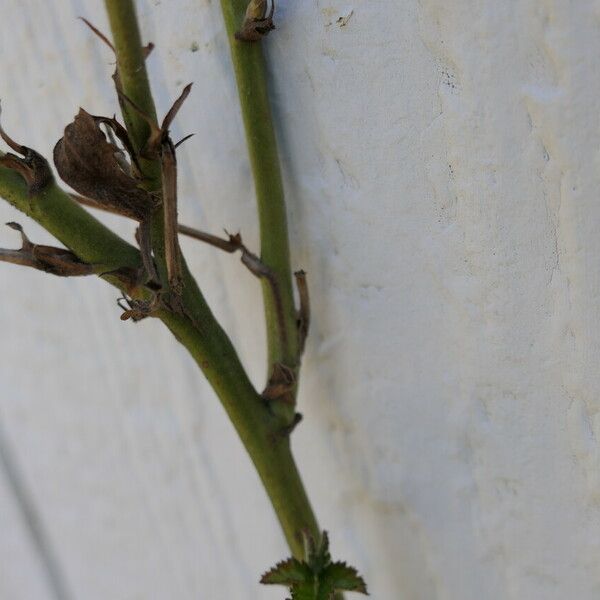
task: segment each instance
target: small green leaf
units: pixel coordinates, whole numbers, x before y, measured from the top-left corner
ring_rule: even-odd
[[[368,594],[365,581],[359,576],[357,570],[343,562],[336,562],[328,565],[320,576],[320,583],[322,587],[330,586],[332,591],[351,591]]]
[[[260,582],[264,584],[278,584],[290,586],[297,584],[312,582],[313,577],[311,572],[306,563],[301,562],[294,558],[290,558],[286,560],[278,563],[277,565],[262,576]]]
[[[321,538],[317,544],[311,535],[304,533],[304,539],[305,561],[299,561],[293,557],[281,562],[262,576],[261,583],[286,585],[290,587],[291,600],[334,600],[336,592],[351,591],[368,594],[366,584],[355,568],[349,566],[344,562],[331,562],[327,532],[323,532]]]

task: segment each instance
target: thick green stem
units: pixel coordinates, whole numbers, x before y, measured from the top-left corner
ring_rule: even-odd
[[[105,0],[106,9],[108,14],[117,60],[117,84],[125,95],[150,118],[156,120],[156,110],[145,65],[145,58],[134,3],[128,0]],[[134,148],[138,154],[144,149],[150,133],[150,127],[146,119],[124,100],[120,99],[121,108],[127,129]],[[161,281],[166,284],[167,279],[165,257],[164,222],[162,210],[158,209],[151,217],[151,226],[152,245]],[[161,173],[159,161],[140,158],[140,165],[144,179],[143,187],[149,191],[159,193],[161,189]]]
[[[265,65],[261,42],[251,43],[236,40],[234,34],[242,23],[248,0],[220,0],[230,44],[231,54],[236,78],[250,161],[253,174],[259,216],[261,247],[261,260],[274,272],[279,292],[280,300],[275,297],[271,287],[264,281],[263,289],[267,330],[269,364],[281,363],[297,368],[298,354],[298,337],[294,304],[286,212],[278,152],[268,96]]]
[[[266,404],[250,383],[227,336],[214,318],[195,281],[185,268],[184,278],[183,315],[162,310],[159,315],[180,342],[185,345],[214,388],[255,465],[272,503],[292,552],[298,557],[302,556],[301,530],[306,530],[318,537],[318,526],[292,456],[287,435],[280,419],[269,410]],[[256,77],[262,77],[263,99],[258,103],[262,107],[256,118],[266,121],[266,129],[254,128],[251,152],[255,172],[262,236],[262,259],[275,274],[281,298],[278,302],[267,285],[264,290],[269,333],[269,354],[271,361],[295,366],[297,359],[297,338],[283,192],[274,135],[271,124],[261,63],[257,62]],[[121,86],[124,93],[148,115],[155,116],[155,111],[145,66],[133,0],[105,0],[113,35]],[[147,123],[135,113],[125,107],[124,115],[136,148],[142,148],[148,137]],[[157,161],[142,163],[142,170],[152,183],[150,190],[160,190],[160,171]],[[153,220],[153,249],[158,258],[162,255],[161,218]]]
[[[229,339],[212,314],[194,280],[186,269],[184,275],[183,315],[162,309],[156,314],[188,350],[215,390],[254,463],[271,501],[293,554],[301,559],[303,551],[300,535],[303,530],[318,538],[319,529],[290,450],[289,441],[281,420],[274,415],[252,385]],[[16,172],[0,166],[0,196],[34,219],[85,262],[105,267],[108,272],[122,267],[139,268],[141,263],[139,251],[119,237],[98,221],[55,184],[50,184],[37,195],[29,196],[24,180]],[[118,59],[124,92],[149,114],[154,113],[143,61]],[[130,0],[106,1],[115,37],[116,49],[131,46],[131,38],[140,45],[133,4]],[[143,120],[135,114],[125,114],[138,148],[142,146],[146,138]],[[274,270],[288,266],[287,233],[284,237],[283,257],[275,258],[269,266]],[[143,166],[156,185],[160,175],[155,164],[150,161]],[[292,321],[291,284],[281,287],[288,290],[288,320]],[[120,285],[116,278],[107,275],[103,278],[115,285]],[[284,352],[283,346],[275,344],[279,352]],[[277,170],[276,180],[280,189],[280,180]],[[275,243],[267,253],[275,251]],[[295,324],[288,327],[295,333]],[[285,272],[289,283],[289,268]],[[274,237],[281,236],[278,229]],[[137,73],[128,73],[131,68]]]
[[[145,58],[138,26],[134,3],[128,0],[105,0],[106,9],[108,14],[117,60],[118,77],[123,91],[130,100],[150,118],[156,119],[156,111],[145,66]],[[125,103],[121,102],[128,132],[135,149],[139,152],[145,145],[150,132],[149,124],[141,115]],[[150,161],[141,167],[146,178],[152,176],[159,178],[160,167],[157,161]],[[161,186],[155,183],[157,191]],[[149,173],[149,168],[154,171]]]
[[[192,277],[186,271],[184,301],[189,317],[161,310],[157,315],[188,350],[215,390],[255,465],[272,503],[290,547],[299,558],[302,550],[298,536],[303,529],[318,534],[318,528],[286,439],[278,437],[281,425],[271,414],[249,380],[228,337],[217,322],[201,296]],[[108,271],[124,267],[138,268],[141,264],[140,252],[111,231],[78,204],[65,192],[53,183],[33,198],[28,195],[24,180],[16,172],[0,166],[0,196],[35,220],[85,262],[106,266]],[[107,277],[112,283],[118,285],[118,280]]]
[[[224,339],[206,339],[207,332],[189,328],[180,316],[169,314],[162,319],[178,340],[185,346],[201,368],[218,395],[254,464],[272,504],[292,553],[298,558],[303,557],[302,531],[309,531],[317,540],[320,535],[319,528],[290,449],[289,438],[279,424],[274,427],[274,420],[258,394],[235,376],[229,376],[223,363],[208,364],[202,346],[206,344],[218,353]]]

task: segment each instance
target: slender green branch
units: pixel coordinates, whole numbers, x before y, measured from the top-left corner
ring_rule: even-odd
[[[220,0],[230,45],[232,59],[236,78],[250,161],[253,173],[259,217],[261,246],[260,259],[275,275],[281,301],[274,296],[272,286],[263,281],[267,330],[269,364],[282,363],[293,368],[297,367],[299,350],[293,294],[286,212],[278,152],[268,96],[265,65],[261,43],[249,43],[236,40],[235,33],[243,22],[248,0]],[[279,318],[278,311],[282,312],[283,319]],[[283,320],[283,329],[279,326]]]
[[[208,332],[189,328],[183,317],[172,314],[160,316],[175,336],[189,351],[201,368],[220,398],[258,472],[282,528],[288,545],[294,556],[301,558],[303,554],[302,532],[306,531],[318,539],[320,531],[291,451],[289,438],[284,430],[273,429],[273,419],[269,412],[265,415],[263,400],[234,376],[230,376],[222,363],[206,363],[205,353],[198,350],[206,343],[215,354],[224,340],[216,339],[205,340]]]
[[[269,410],[267,404],[253,387],[229,339],[212,314],[194,280],[186,269],[184,273],[183,314],[177,314],[161,308],[156,314],[188,350],[215,390],[255,465],[277,515],[290,548],[295,556],[302,557],[301,531],[309,531],[316,539],[319,535],[318,526],[291,453],[284,423]],[[29,195],[26,184],[19,174],[7,167],[0,167],[0,194],[14,206],[34,219],[85,262],[106,267],[110,271],[126,267],[137,269],[142,264],[139,251],[109,230],[56,185],[52,183],[33,196]],[[119,2],[107,2],[107,6],[116,7],[111,15],[117,29],[123,32],[127,29],[119,24],[119,18],[128,18],[134,15],[131,2],[124,0]],[[109,275],[104,275],[110,283],[120,286],[119,280]],[[148,107],[143,98],[136,97],[136,104]],[[124,63],[120,61],[121,77],[126,80]],[[143,144],[142,133],[136,143]]]
[[[157,315],[188,350],[215,390],[255,465],[276,512],[287,540],[294,555],[301,556],[302,547],[298,537],[302,529],[317,533],[318,529],[286,438],[277,438],[280,426],[267,409],[263,401],[251,384],[230,341],[204,302],[199,300],[197,286],[186,271],[184,302],[191,316],[176,315],[165,310],[158,311]],[[83,260],[92,264],[105,265],[108,271],[123,267],[137,268],[142,264],[139,251],[108,229],[53,183],[37,195],[30,198],[23,177],[9,169],[0,166],[0,195],[15,207],[35,220]],[[118,280],[105,276],[112,283],[118,286]]]
[[[117,71],[115,77],[117,88],[149,117],[156,120],[156,111],[145,64],[145,58],[134,3],[129,0],[104,0],[109,20],[117,62]],[[122,114],[135,151],[138,155],[143,151],[150,134],[150,126],[140,113],[124,100],[119,98]],[[164,218],[162,209],[158,209],[152,215],[150,225],[152,244],[160,278],[164,285],[167,280],[165,253]],[[149,191],[159,193],[161,189],[161,172],[159,160],[146,158],[142,156],[139,161],[144,180],[142,186]]]
[[[123,91],[148,117],[156,119],[156,111],[145,66],[145,58],[134,3],[128,0],[104,0],[109,19],[117,61],[118,84]],[[143,117],[124,102],[120,102],[127,128],[135,149],[139,153],[147,142],[150,132],[149,124]],[[149,161],[141,165],[145,177],[159,178],[160,169],[158,161]],[[160,189],[160,183],[154,182],[155,190]]]
[[[217,393],[256,467],[277,515],[293,555],[302,556],[301,531],[306,530],[318,538],[319,529],[291,453],[285,427],[293,420],[293,410],[283,420],[275,415],[251,386],[229,339],[215,320],[190,272],[185,268],[183,300],[185,316],[161,310],[160,317],[175,335],[188,349]],[[257,162],[257,192],[262,231],[275,230],[273,240],[265,235],[262,244],[262,255],[270,260],[267,265],[275,272],[283,297],[283,307],[279,308],[267,282],[265,291],[269,329],[269,353],[271,362],[283,362],[295,367],[297,359],[297,341],[283,193],[273,130],[267,127],[267,134],[251,151]],[[105,0],[114,40],[120,84],[124,93],[149,115],[154,116],[155,112],[145,67],[139,30],[132,0]],[[148,134],[138,115],[125,110],[124,115],[139,150],[145,144]],[[159,219],[153,221],[153,247],[155,254],[162,254],[159,234],[161,223]],[[277,310],[284,314],[286,332],[279,331]],[[262,148],[269,153],[269,161],[264,163],[258,158]],[[270,125],[268,101],[265,94],[262,105]],[[267,207],[271,193],[269,189],[274,191],[272,210]],[[254,135],[263,138],[259,127]],[[146,165],[153,170],[155,165]]]

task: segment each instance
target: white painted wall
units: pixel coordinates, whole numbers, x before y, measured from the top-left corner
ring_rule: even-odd
[[[300,403],[305,420],[294,436],[296,453],[322,523],[331,531],[334,554],[359,566],[376,600],[591,600],[600,597],[600,238],[599,157],[600,69],[600,2],[596,0],[403,0],[278,0],[277,30],[266,42],[288,197],[294,265],[309,271],[314,309],[314,325],[305,362]],[[120,323],[113,290],[100,282],[63,280],[6,265],[0,267],[0,443],[0,597],[12,600],[64,599],[109,600],[283,599],[284,591],[257,586],[258,573],[287,553],[265,495],[218,402],[186,354],[157,322]],[[160,110],[165,111],[184,83],[195,81],[193,93],[177,121],[175,135],[197,132],[181,151],[182,222],[216,231],[241,228],[249,245],[256,248],[255,212],[236,94],[217,0],[141,0],[138,6],[145,38],[158,45],[149,63]],[[107,30],[100,1],[5,0],[0,7],[0,90],[5,128],[15,137],[47,154],[80,105],[95,113],[112,114],[117,108],[110,84],[111,54],[74,18],[81,14]],[[258,384],[265,368],[259,287],[234,258],[185,242],[192,268]],[[0,220],[20,220],[37,241],[49,237],[5,204],[0,204]],[[130,238],[132,226],[114,217],[105,219]],[[16,235],[0,231],[0,246],[16,246]]]

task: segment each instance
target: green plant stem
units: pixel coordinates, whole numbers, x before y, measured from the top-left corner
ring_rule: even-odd
[[[261,261],[269,267],[275,275],[281,300],[283,319],[283,326],[281,331],[277,302],[269,285],[263,281],[263,290],[267,331],[269,365],[281,363],[293,368],[298,366],[298,336],[294,304],[285,201],[277,145],[268,96],[266,72],[261,42],[255,43],[240,42],[234,38],[235,32],[241,25],[249,0],[220,0],[230,45],[231,55],[236,78],[250,161],[254,179],[259,218],[261,247],[260,252]]]
[[[106,9],[108,14],[117,60],[118,75],[123,91],[148,117],[156,119],[156,111],[145,66],[145,59],[135,9],[134,3],[127,0],[105,0]],[[149,124],[142,116],[128,105],[121,102],[127,129],[135,149],[139,152],[145,145],[150,132]],[[149,161],[142,165],[142,169],[146,177],[153,175],[159,179],[155,189],[160,189],[160,169],[157,161]],[[148,173],[149,168],[153,169],[155,173]]]
[[[186,272],[184,302],[192,317],[188,317],[161,310],[157,315],[188,350],[215,390],[255,465],[272,503],[292,552],[300,558],[303,551],[298,536],[303,529],[317,535],[319,531],[289,447],[289,439],[277,437],[281,425],[271,414],[249,380],[230,341],[199,294],[193,278]],[[15,172],[0,165],[0,195],[16,208],[35,220],[84,261],[114,270],[124,266],[136,269],[142,264],[139,251],[115,234],[79,205],[65,192],[53,183],[35,197],[28,196],[25,181]],[[103,277],[118,286],[118,281],[108,275]]]
[[[209,323],[203,323],[210,326],[190,327],[187,318],[167,312],[160,317],[174,335],[188,350],[202,370],[220,399],[255,466],[270,499],[292,553],[299,558],[304,554],[300,532],[306,530],[318,539],[320,532],[290,448],[289,437],[280,429],[281,425],[266,408],[262,399],[251,386],[245,376],[241,379],[237,370],[231,370],[224,357],[233,350],[227,337]],[[207,359],[208,349],[214,360]],[[190,283],[186,278],[186,287]]]
[[[117,60],[117,72],[118,84],[125,95],[150,118],[156,120],[156,110],[145,65],[145,58],[134,3],[129,1],[117,0],[104,0],[112,34]],[[150,132],[149,124],[141,115],[126,102],[120,99],[120,106],[127,129],[134,148],[139,155],[144,148]],[[160,279],[165,285],[167,278],[165,257],[164,218],[160,208],[152,214],[150,226],[152,245]],[[140,157],[139,161],[144,181],[142,186],[149,191],[157,193],[161,191],[161,173],[159,160]]]
[[[302,555],[301,531],[306,530],[318,537],[319,529],[290,450],[289,439],[281,428],[286,424],[272,412],[251,385],[230,341],[210,311],[195,281],[185,267],[183,301],[185,316],[162,310],[160,316],[179,341],[185,345],[215,390],[255,465],[277,515],[291,550],[297,557]],[[263,249],[269,259],[268,266],[275,272],[283,297],[287,346],[281,343],[281,331],[269,333],[271,360],[294,366],[297,359],[297,340],[283,194],[272,127],[271,134],[256,146],[255,154],[262,148],[269,153],[271,166],[260,171],[260,197],[261,229],[273,227],[275,241],[266,242]],[[145,66],[133,0],[105,0],[117,56],[118,69],[123,92],[148,114],[154,116],[155,111]],[[142,148],[148,136],[145,121],[138,115],[126,110],[125,119],[137,148]],[[153,223],[153,248],[156,255],[162,251],[160,234],[161,221],[158,217]],[[268,296],[267,318],[271,328],[277,325],[273,296]],[[274,212],[269,212],[266,207],[270,186],[274,186]],[[157,165],[141,165],[150,169],[152,178]],[[268,117],[268,103],[265,96],[263,106]]]
[[[300,559],[303,552],[300,534],[304,529],[317,538],[320,532],[290,450],[289,439],[282,434],[281,420],[274,417],[250,382],[229,339],[212,314],[192,277],[186,269],[184,285],[184,299],[185,315],[178,315],[163,309],[156,314],[188,350],[215,390],[248,452],[269,496],[291,550]],[[12,170],[0,166],[0,194],[14,206],[34,219],[85,262],[105,266],[108,271],[124,267],[138,268],[141,264],[139,251],[116,235],[75,202],[54,183],[35,196],[29,197],[24,180]],[[120,15],[136,16],[134,12],[124,10],[124,5],[131,3],[124,0],[119,2],[107,2],[107,8],[113,4]],[[118,286],[118,281],[107,274],[104,278]],[[121,75],[125,80],[123,63],[120,63]],[[145,106],[140,98],[135,98],[136,104]]]

